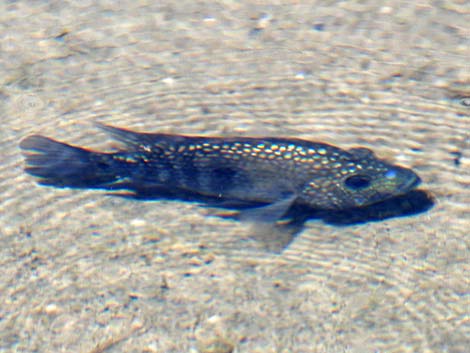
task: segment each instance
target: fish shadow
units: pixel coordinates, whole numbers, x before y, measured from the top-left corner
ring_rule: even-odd
[[[369,206],[336,211],[308,210],[300,208],[298,209],[296,204],[290,212],[293,212],[293,218],[303,219],[306,221],[310,219],[319,219],[328,224],[336,226],[345,226],[354,225],[372,222],[377,222],[392,218],[411,216],[423,213],[427,211],[433,207],[435,203],[434,197],[429,192],[422,190],[412,190],[406,194],[397,196]]]
[[[290,219],[289,223],[299,223],[303,224],[307,221],[317,219],[331,225],[340,226],[346,226],[364,223],[381,221],[386,219],[416,215],[427,211],[433,207],[435,203],[434,197],[428,192],[424,190],[412,190],[406,194],[393,197],[378,203],[363,207],[352,208],[343,210],[321,210],[309,207],[303,204],[294,204],[285,215],[282,219]],[[175,200],[199,203],[204,206],[226,209],[231,209],[237,211],[242,214],[244,210],[265,206],[267,204],[233,200],[225,200],[190,192],[183,190],[178,190],[168,191],[167,189],[153,188],[141,189],[131,192],[123,192],[107,193],[110,195],[126,198],[144,201],[171,200]],[[221,217],[226,218],[241,219],[237,214],[224,216],[222,213]]]
[[[306,221],[319,220],[327,224],[340,227],[382,221],[387,219],[417,215],[426,212],[434,206],[435,200],[431,194],[424,190],[412,190],[406,194],[394,197],[369,206],[336,211],[315,209],[301,204],[294,204],[283,217],[281,221],[268,223],[253,221],[258,224],[253,237],[262,242],[267,250],[280,253],[304,229]],[[138,200],[152,201],[159,200],[176,200],[192,202],[196,202],[204,206],[221,210],[225,210],[230,212],[212,212],[213,215],[224,218],[240,220],[247,220],[243,216],[246,211],[250,212],[254,207],[263,207],[267,204],[254,203],[234,200],[223,200],[181,190],[168,191],[168,189],[148,188],[126,193],[112,193],[112,195]]]

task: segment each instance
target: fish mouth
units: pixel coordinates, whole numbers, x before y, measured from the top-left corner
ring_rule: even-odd
[[[402,193],[406,193],[416,188],[422,181],[420,177],[418,175],[414,174],[412,178],[411,178],[400,188]]]

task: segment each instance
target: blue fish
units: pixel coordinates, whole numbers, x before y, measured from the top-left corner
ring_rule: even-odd
[[[264,205],[253,209],[252,216],[274,220],[279,219],[295,204],[302,204],[318,210],[344,210],[371,205],[408,192],[414,189],[421,181],[418,175],[410,169],[389,163],[376,157],[370,149],[359,147],[345,150],[329,144],[293,138],[253,137],[214,137],[153,133],[140,133],[99,123],[99,127],[124,144],[125,148],[117,152],[105,153],[71,145],[40,135],[27,136],[20,144],[26,159],[25,171],[39,179],[39,183],[56,187],[95,188],[114,190],[124,189],[138,194],[151,189],[158,189],[170,192],[186,192],[226,202]]]

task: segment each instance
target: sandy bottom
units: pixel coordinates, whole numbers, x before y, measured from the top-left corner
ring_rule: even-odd
[[[0,151],[0,352],[195,352],[205,353],[334,352],[435,352],[464,353],[470,345],[470,115],[468,19],[464,17],[464,1],[442,1],[437,8],[430,3],[370,1],[308,5],[296,1],[282,6],[247,2],[142,1],[103,2],[99,6],[90,1],[48,2],[3,2],[0,6],[0,113]],[[421,188],[435,197],[434,208],[419,214],[345,226],[310,219],[285,251],[276,254],[261,247],[249,224],[211,216],[209,210],[187,202],[166,200],[146,202],[110,196],[100,191],[56,189],[40,186],[22,171],[23,160],[17,143],[28,134],[39,133],[89,147],[111,150],[116,145],[92,124],[94,120],[142,131],[216,135],[251,135],[292,136],[331,143],[345,148],[360,145],[373,149],[378,156],[414,169],[424,181]]]

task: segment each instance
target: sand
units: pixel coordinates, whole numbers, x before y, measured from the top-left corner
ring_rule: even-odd
[[[143,352],[256,353],[285,352],[308,353],[436,352],[463,353],[470,345],[470,81],[469,16],[465,1],[276,1],[270,2],[126,1],[0,2],[0,150],[0,352]],[[290,245],[279,253],[265,250],[253,236],[247,223],[212,216],[208,209],[178,200],[139,201],[107,195],[98,190],[73,190],[42,187],[22,171],[23,161],[18,144],[28,134],[39,133],[76,144],[110,151],[117,145],[92,124],[96,121],[143,131],[216,135],[253,135],[292,136],[331,143],[344,148],[360,145],[373,149],[378,156],[414,169],[424,179],[421,188],[434,197],[435,207],[418,214],[344,226],[309,219]]]

